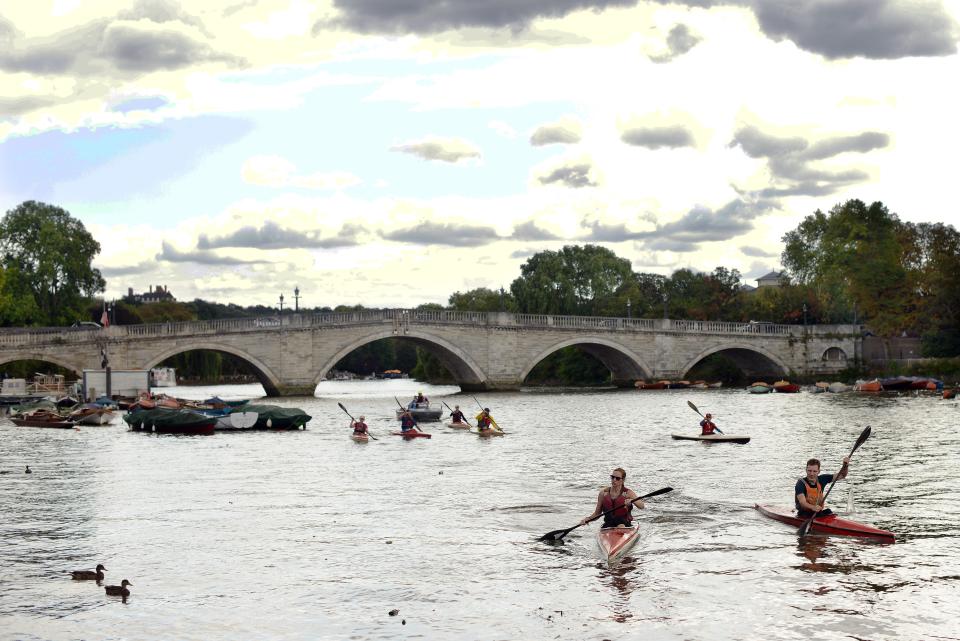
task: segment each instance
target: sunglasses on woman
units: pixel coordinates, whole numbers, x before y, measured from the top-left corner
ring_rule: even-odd
[[[610,476],[611,480],[623,480],[623,477],[612,475]]]

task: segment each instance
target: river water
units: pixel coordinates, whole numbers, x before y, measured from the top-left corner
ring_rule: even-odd
[[[172,436],[129,432],[123,423],[74,431],[19,428],[0,418],[0,477],[0,639],[225,639],[655,639],[939,639],[960,637],[960,440],[958,403],[930,397],[809,394],[753,396],[739,390],[613,391],[527,391],[478,395],[509,436],[486,440],[430,422],[431,440],[391,437],[395,394],[404,400],[418,390],[475,411],[472,396],[409,381],[323,382],[314,398],[279,399],[277,404],[301,407],[314,417],[304,432]],[[855,454],[849,479],[836,485],[830,502],[836,511],[899,534],[895,545],[814,536],[801,543],[792,527],[765,519],[752,509],[755,502],[788,505],[806,459],[817,455],[832,472],[868,423],[874,434]],[[595,548],[593,524],[574,531],[561,546],[535,540],[549,530],[572,526],[592,510],[597,492],[615,466],[627,469],[627,485],[642,494],[667,485],[675,491],[650,500],[640,515],[642,539],[622,563],[608,568]],[[721,430],[753,437],[743,446],[672,441],[669,433],[699,429],[687,400],[712,413]],[[70,581],[68,571],[105,564],[109,585],[130,579],[132,596],[124,603],[90,582]],[[172,389],[185,398],[257,396],[260,386]],[[364,413],[377,442],[354,444],[338,400],[355,416]]]

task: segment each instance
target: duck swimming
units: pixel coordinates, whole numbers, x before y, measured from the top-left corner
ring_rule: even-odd
[[[104,571],[107,569],[102,565],[97,564],[95,571],[86,570],[72,571],[71,574],[73,580],[91,580],[102,581],[104,578]]]
[[[127,586],[133,586],[127,579],[123,579],[120,586],[105,586],[105,591],[107,595],[120,596],[126,597],[130,595],[130,592]]]
[[[32,473],[32,471],[29,466],[30,465],[27,465],[25,471],[26,474],[28,474]]]

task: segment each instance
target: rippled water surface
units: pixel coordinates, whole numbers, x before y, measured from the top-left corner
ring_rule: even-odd
[[[960,637],[960,439],[958,402],[933,398],[811,394],[752,396],[737,390],[491,392],[478,396],[509,435],[487,440],[433,423],[424,425],[435,436],[408,442],[391,435],[395,393],[405,400],[415,389],[475,411],[472,396],[406,381],[323,383],[316,398],[279,399],[278,404],[301,407],[314,417],[304,432],[173,436],[128,432],[123,423],[74,431],[22,428],[0,421],[0,477],[0,639],[627,639],[930,639]],[[849,480],[838,484],[830,497],[834,510],[899,534],[891,546],[837,538],[799,540],[793,528],[758,516],[754,502],[788,505],[806,458],[818,455],[832,472],[868,423],[874,434],[855,455]],[[598,558],[592,524],[574,531],[561,546],[535,540],[549,530],[571,526],[592,511],[597,491],[615,466],[627,468],[627,485],[642,494],[669,485],[676,490],[651,500],[641,513],[642,539],[622,563],[610,568]],[[698,430],[687,399],[713,414],[722,430],[753,437],[747,446],[671,441],[670,432]],[[106,565],[108,584],[130,579],[132,595],[125,604],[91,583],[70,581],[68,571]],[[377,442],[353,443],[339,401],[355,416],[364,413]],[[256,387],[177,388],[180,396],[251,396],[261,391]]]

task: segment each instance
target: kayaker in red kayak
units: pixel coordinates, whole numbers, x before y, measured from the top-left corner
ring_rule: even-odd
[[[357,421],[352,421],[351,425],[355,434],[367,434],[368,425],[364,422],[365,418],[362,414]]]
[[[401,428],[401,432],[407,432],[414,429],[416,425],[416,422],[412,414],[409,410],[405,410],[400,416]]]
[[[795,486],[795,506],[800,517],[807,518],[816,513],[820,516],[832,515],[832,511],[820,503],[824,492],[824,487],[835,479],[833,474],[819,474],[821,466],[819,459],[812,458],[807,461],[806,468],[806,477],[798,480]],[[842,480],[847,476],[850,458],[846,456],[843,460],[843,465],[837,476],[837,480]]]
[[[712,414],[707,413],[704,419],[700,422],[700,426],[702,430],[701,435],[710,435],[714,434],[717,427],[712,421]]]
[[[637,498],[637,494],[624,486],[625,472],[622,468],[616,468],[610,475],[611,485],[602,489],[599,494],[594,512],[580,520],[582,526],[602,513],[611,510],[608,514],[604,514],[603,528],[614,527],[622,525],[630,526],[632,522],[631,509],[633,505],[641,509],[645,507],[642,499],[630,504],[629,501]]]
[[[450,418],[453,423],[466,423],[465,417],[464,413],[460,410],[459,405],[455,405],[454,409],[451,413]]]

